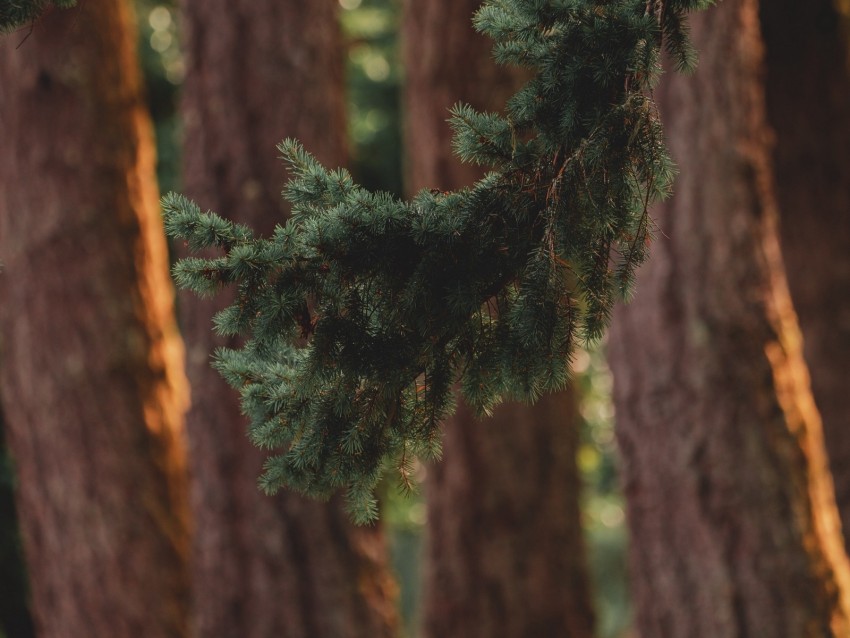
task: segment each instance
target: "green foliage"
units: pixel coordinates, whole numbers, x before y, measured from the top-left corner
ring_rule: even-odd
[[[8,31],[32,23],[49,7],[53,5],[63,8],[68,8],[76,5],[76,0],[0,0],[0,31]]]
[[[400,9],[399,0],[342,0],[342,25],[347,41],[347,91],[349,106],[349,130],[351,141],[351,171],[359,183],[370,190],[385,190],[397,194],[402,193],[402,147],[400,113],[399,107],[401,78],[398,57],[397,31]]]
[[[182,82],[185,69],[185,63],[179,43],[177,20],[178,16],[175,0],[136,0],[135,6],[138,17],[137,25],[139,59],[145,83],[145,92],[155,131],[157,154],[157,181],[163,192],[180,188],[180,118],[178,114],[178,100],[179,86]]]
[[[650,91],[660,75],[660,47],[665,46],[682,65],[691,59],[684,30],[684,11],[707,4],[697,0],[659,3],[631,0],[489,0],[475,16],[476,28],[494,38],[497,61],[530,67],[537,73],[508,103],[504,114],[479,113],[461,104],[451,111],[457,154],[493,170],[475,185],[455,192],[422,191],[409,202],[357,186],[346,171],[325,169],[294,140],[279,146],[292,176],[283,193],[292,206],[292,218],[264,239],[173,194],[163,198],[168,234],[186,239],[191,250],[220,248],[221,257],[184,259],[174,268],[177,283],[204,296],[235,285],[236,301],[214,319],[217,332],[248,337],[242,349],[217,351],[214,364],[241,394],[253,442],[271,452],[260,484],[270,493],[285,485],[320,498],[344,488],[356,521],[375,517],[374,489],[389,458],[406,482],[410,457],[433,458],[440,454],[439,423],[453,410],[456,383],[467,402],[483,414],[505,398],[530,401],[567,383],[570,356],[578,339],[593,340],[603,333],[614,301],[629,292],[635,267],[646,258],[650,232],[647,205],[669,193],[673,172]]]
[[[579,401],[581,441],[577,457],[582,479],[582,520],[589,551],[589,564],[597,613],[597,634],[599,638],[622,638],[628,634],[631,612],[625,567],[626,561],[626,537],[624,503],[617,474],[617,451],[614,442],[614,412],[611,395],[612,377],[606,363],[601,341],[593,347],[577,351],[573,364],[573,382]]]

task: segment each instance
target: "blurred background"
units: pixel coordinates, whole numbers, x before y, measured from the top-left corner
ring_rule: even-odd
[[[647,295],[671,324],[686,326],[681,335],[637,303],[616,322],[612,339],[575,352],[572,387],[537,406],[506,405],[479,423],[463,409],[446,426],[445,459],[438,465],[413,464],[420,490],[407,495],[390,479],[381,489],[381,525],[353,528],[338,502],[308,503],[293,495],[263,496],[254,487],[263,457],[247,443],[237,399],[208,367],[210,350],[228,342],[210,334],[210,317],[226,302],[171,295],[164,264],[186,254],[183,246],[165,246],[154,198],[157,192],[180,191],[207,208],[267,232],[287,214],[278,195],[286,177],[274,147],[283,137],[296,136],[326,164],[345,165],[366,188],[406,197],[420,188],[456,189],[482,173],[451,158],[447,108],[462,100],[482,110],[498,110],[526,77],[491,63],[488,43],[469,28],[477,0],[331,0],[309,3],[135,0],[124,4],[85,0],[72,12],[51,11],[32,27],[6,35],[0,55],[0,116],[7,153],[0,163],[0,240],[3,366],[0,441],[0,638],[44,636],[290,636],[307,637],[572,636],[802,636],[793,629],[760,629],[756,620],[796,605],[833,622],[841,605],[818,598],[850,572],[840,539],[807,522],[814,511],[846,519],[850,506],[850,438],[842,433],[850,343],[850,131],[846,0],[818,2],[802,18],[795,9],[734,0],[695,27],[707,81],[691,94],[678,83],[659,95],[682,174],[683,205],[699,219],[720,218],[729,234],[659,212],[658,242],[679,246],[645,276]],[[747,196],[710,199],[688,176],[702,171],[713,186],[740,179]],[[639,550],[632,553],[633,605],[627,574],[628,536],[622,484],[629,486]],[[756,594],[759,569],[768,580],[804,583],[767,597]],[[783,257],[800,322],[775,288]],[[679,294],[666,276],[675,269],[706,274]],[[792,529],[774,548],[789,564],[760,553],[782,526]],[[819,112],[807,119],[793,92],[815,94]],[[783,219],[782,257],[761,247],[776,237],[776,211]],[[811,228],[802,222],[812,195],[825,219]],[[721,120],[729,126],[709,141],[692,133]],[[802,328],[817,410],[812,401],[798,333]],[[618,399],[605,356],[623,371]],[[820,436],[826,434],[833,476],[807,467],[827,467]],[[120,184],[97,202],[91,194],[105,182]],[[740,254],[758,256],[758,263],[727,267]],[[699,168],[686,172],[691,144]],[[616,440],[630,459],[625,476]],[[62,326],[67,342],[47,343]],[[693,526],[667,524],[680,514]],[[705,618],[736,618],[721,627]],[[157,161],[144,149],[153,136]],[[765,81],[764,100],[750,90]],[[623,418],[615,434],[615,401]]]
[[[350,154],[349,167],[358,182],[371,189],[404,195],[405,150],[402,112],[404,72],[401,49],[402,8],[399,0],[339,0],[338,13],[344,50],[347,142]],[[577,461],[582,480],[581,519],[587,538],[597,617],[597,635],[603,638],[624,637],[630,620],[625,574],[625,531],[622,498],[617,484],[610,374],[601,353],[602,343],[594,350],[578,352],[574,364],[579,405],[577,424],[563,423],[580,431]],[[156,177],[162,192],[182,191],[180,91],[188,71],[177,3],[136,0],[138,51],[144,78],[146,101],[154,126],[157,158]],[[399,585],[398,605],[403,621],[403,635],[414,636],[420,619],[423,543],[428,514],[422,492],[404,495],[391,481],[383,487],[382,519],[386,527],[393,570]],[[0,468],[2,520],[0,559],[2,577],[0,601],[0,631],[10,638],[23,638],[34,635],[27,604],[26,569],[23,562],[13,501],[14,477],[11,460],[4,451]],[[270,139],[254,152],[270,155],[277,139]],[[447,106],[433,115],[440,123],[448,118]],[[420,467],[416,478],[424,480],[427,470]],[[284,172],[281,164],[278,183],[283,184]],[[469,17],[459,27],[468,30]],[[469,68],[472,77],[482,70]]]
[[[372,190],[387,191],[399,196],[403,195],[405,156],[404,148],[402,84],[404,80],[400,43],[402,8],[400,0],[339,0],[339,16],[344,33],[348,139],[351,156],[349,167],[357,182]],[[574,363],[576,391],[579,397],[579,427],[581,435],[577,461],[582,480],[582,521],[588,541],[588,551],[600,638],[613,638],[628,635],[629,605],[626,575],[626,526],[621,492],[617,481],[611,376],[604,359],[604,342],[595,348],[578,352]],[[138,0],[139,46],[156,133],[158,158],[157,175],[163,192],[180,190],[180,148],[178,104],[180,88],[186,69],[180,45],[179,14],[174,3],[156,3]],[[427,513],[423,493],[404,494],[391,481],[384,485],[382,517],[388,528],[393,565],[400,587],[399,603],[407,636],[416,635],[422,586],[422,554]],[[419,480],[424,479],[425,468],[420,468]],[[436,116],[447,120],[447,111]]]

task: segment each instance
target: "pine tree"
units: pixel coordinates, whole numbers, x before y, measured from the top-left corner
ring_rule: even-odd
[[[279,146],[292,176],[284,191],[294,216],[267,238],[201,209],[179,194],[164,197],[167,233],[185,239],[192,250],[219,247],[221,257],[182,259],[174,269],[178,284],[207,296],[230,284],[237,288],[236,301],[215,318],[218,332],[250,336],[243,348],[217,351],[215,366],[240,392],[254,443],[271,451],[261,483],[270,493],[285,485],[321,498],[345,488],[354,517],[366,521],[377,514],[373,491],[388,458],[404,477],[411,456],[439,456],[439,422],[454,409],[453,384],[478,413],[489,413],[503,398],[529,401],[566,384],[571,350],[578,338],[594,339],[604,330],[614,301],[628,293],[636,266],[645,259],[650,236],[649,203],[668,195],[673,172],[650,91],[660,75],[660,52],[663,45],[683,70],[695,62],[685,30],[685,12],[707,6],[709,0],[681,0],[659,3],[640,0],[491,0],[475,14],[476,28],[494,39],[496,61],[530,68],[534,76],[508,102],[504,114],[481,113],[459,103],[452,111],[455,150],[461,158],[492,170],[473,186],[453,192],[421,191],[410,202],[358,188],[345,170],[326,170],[293,139]]]
[[[693,21],[693,38],[702,53],[701,69],[693,78],[671,77],[658,90],[659,105],[668,127],[670,147],[682,170],[674,197],[653,210],[664,235],[658,239],[652,259],[640,271],[636,300],[617,309],[609,345],[630,542],[630,566],[637,635],[657,638],[721,638],[745,636],[803,638],[850,636],[850,567],[844,549],[819,416],[810,391],[799,328],[788,291],[776,224],[784,195],[770,159],[774,136],[768,128],[765,53],[757,0],[728,0]],[[792,28],[798,35],[808,20],[796,20]],[[772,3],[761,13],[784,13]]]
[[[490,417],[478,418],[460,400],[455,414],[444,422],[443,457],[426,468],[427,524],[423,557],[422,638],[461,636],[469,638],[533,636],[587,638],[594,636],[594,619],[580,511],[581,486],[577,465],[579,422],[575,387],[541,397],[533,406],[508,401],[498,406]],[[483,175],[481,167],[462,163],[451,151],[451,130],[444,115],[458,97],[478,109],[498,108],[528,78],[525,70],[493,63],[488,38],[474,32],[468,18],[481,4],[481,0],[408,0],[404,5],[402,40],[404,53],[404,110],[406,117],[407,191],[413,193],[423,188],[455,189],[472,183]]]
[[[203,301],[186,291],[178,301],[193,403],[186,420],[195,529],[192,558],[194,638],[367,638],[387,638],[396,634],[395,585],[390,574],[381,526],[354,527],[345,512],[340,498],[322,504],[286,490],[271,498],[257,491],[256,480],[265,456],[245,438],[246,419],[240,414],[239,397],[209,365],[208,354],[215,346],[235,346],[239,339],[211,334],[210,318],[232,301],[226,293]],[[183,130],[183,188],[205,205],[234,211],[235,219],[269,232],[287,213],[279,194],[282,170],[273,150],[276,142],[287,134],[300,136],[325,161],[341,162],[346,159],[344,78],[336,0],[285,2],[278,0],[183,0],[181,22],[187,71],[181,98]]]

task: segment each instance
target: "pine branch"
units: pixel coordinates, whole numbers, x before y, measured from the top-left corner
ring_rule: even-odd
[[[285,485],[320,498],[344,488],[357,521],[375,517],[373,490],[389,458],[409,488],[411,456],[439,456],[439,423],[454,410],[454,386],[479,413],[487,413],[504,398],[530,401],[567,383],[570,357],[577,339],[596,339],[606,327],[614,302],[628,293],[636,266],[646,257],[649,236],[648,205],[669,193],[673,172],[650,91],[660,75],[660,49],[665,46],[683,66],[690,60],[684,14],[707,2],[624,0],[489,0],[475,16],[475,27],[494,38],[496,59],[533,68],[536,75],[509,101],[504,114],[483,114],[461,104],[452,110],[456,153],[465,160],[489,166],[493,171],[471,187],[448,193],[424,190],[408,202],[358,187],[345,170],[326,170],[293,139],[279,147],[292,176],[283,194],[292,206],[292,218],[264,239],[173,194],[163,199],[168,234],[185,239],[192,250],[219,249],[218,258],[181,260],[174,269],[177,283],[201,294],[211,294],[224,285],[236,285],[236,301],[214,319],[218,332],[249,337],[243,349],[219,351],[214,364],[241,394],[244,411],[251,418],[250,438],[272,452],[260,484],[270,493]]]

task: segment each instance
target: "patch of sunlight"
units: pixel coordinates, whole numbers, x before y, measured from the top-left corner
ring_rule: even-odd
[[[172,20],[171,11],[166,7],[160,5],[151,10],[148,16],[148,21],[151,27],[155,31],[166,31],[172,26]]]
[[[381,55],[376,55],[368,57],[363,65],[364,71],[368,78],[373,81],[378,82],[386,80],[390,74],[390,67],[389,63],[385,57]]]
[[[577,462],[579,469],[582,473],[590,473],[594,471],[599,467],[601,460],[601,456],[599,452],[596,448],[586,445],[582,445],[579,449],[577,456]]]
[[[169,49],[173,43],[174,39],[170,32],[162,30],[155,30],[150,37],[150,44],[152,49],[160,53],[162,53]]]

